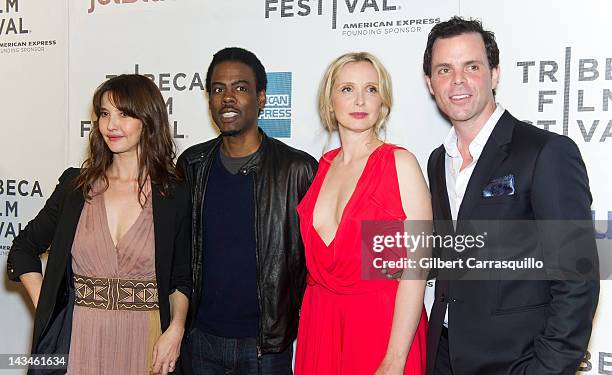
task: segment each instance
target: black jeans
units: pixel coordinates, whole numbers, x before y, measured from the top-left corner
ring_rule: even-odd
[[[265,354],[258,358],[255,338],[224,338],[211,335],[195,328],[190,332],[188,340],[192,359],[193,375],[292,375],[292,360],[293,350],[291,346],[281,353]]]

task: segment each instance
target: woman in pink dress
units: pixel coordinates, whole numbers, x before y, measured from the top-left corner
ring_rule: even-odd
[[[32,352],[52,356],[62,354],[67,356],[62,363],[69,374],[101,375],[106,374],[152,374],[183,373],[179,357],[191,287],[190,276],[189,233],[190,214],[188,190],[180,180],[173,162],[174,150],[164,99],[152,80],[140,75],[121,75],[104,82],[94,93],[93,106],[97,119],[90,134],[88,155],[81,169],[69,168],[63,173],[55,190],[39,213],[15,239],[7,262],[9,278],[22,282],[36,308]],[[49,255],[44,279],[39,255],[49,248]],[[36,374],[64,373],[62,369],[35,370]]]
[[[319,94],[319,108],[321,119],[329,131],[338,131],[342,147],[326,153],[321,159],[316,177],[298,208],[308,270],[307,287],[302,305],[298,334],[295,371],[296,375],[356,375],[425,374],[426,315],[423,304],[425,278],[378,280],[361,279],[361,225],[364,220],[431,220],[430,196],[417,160],[411,153],[399,147],[384,143],[380,138],[392,105],[392,90],[388,73],[375,57],[367,53],[350,53],[341,56],[330,65],[324,77]]]

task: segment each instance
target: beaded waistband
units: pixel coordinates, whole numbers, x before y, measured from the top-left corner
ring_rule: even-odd
[[[125,310],[142,311],[155,310],[159,309],[158,300],[157,284],[155,280],[136,280],[112,278],[98,278],[78,275],[74,274],[75,300],[76,305],[94,308],[110,310]]]

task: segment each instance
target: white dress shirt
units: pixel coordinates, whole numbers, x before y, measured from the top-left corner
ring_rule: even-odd
[[[469,181],[481,154],[495,126],[505,110],[498,102],[495,110],[476,136],[468,146],[469,152],[472,157],[472,161],[462,170],[463,159],[459,151],[457,144],[458,140],[454,126],[452,127],[443,144],[445,151],[445,171],[447,192],[453,222],[457,220],[459,210]],[[444,320],[444,326],[448,328],[448,307]]]

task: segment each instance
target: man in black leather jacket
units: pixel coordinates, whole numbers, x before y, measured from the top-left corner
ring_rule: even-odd
[[[190,147],[179,157],[178,164],[191,188],[192,204],[192,245],[193,291],[191,300],[188,345],[192,359],[194,373],[226,373],[230,371],[251,374],[291,374],[292,342],[296,339],[299,310],[305,286],[306,267],[296,207],[306,192],[315,174],[317,163],[311,156],[268,136],[257,125],[258,114],[265,105],[266,74],[261,62],[251,52],[238,48],[226,48],[215,54],[207,72],[206,82],[211,116],[222,134],[215,139]]]

